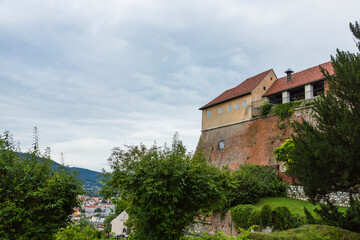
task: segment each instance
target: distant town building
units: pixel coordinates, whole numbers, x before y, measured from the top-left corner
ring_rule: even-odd
[[[122,236],[124,237],[131,233],[130,229],[126,226],[125,227],[125,222],[126,222],[128,218],[128,213],[127,215],[126,211],[121,212],[116,218],[111,221],[111,231],[113,234],[114,232],[116,236]]]

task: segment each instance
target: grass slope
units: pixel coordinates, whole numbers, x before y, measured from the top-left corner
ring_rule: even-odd
[[[254,205],[259,208],[260,208],[267,204],[272,208],[277,207],[284,206],[286,207],[293,213],[299,214],[301,216],[305,216],[305,215],[303,210],[305,206],[312,214],[313,210],[317,207],[319,207],[319,205],[314,205],[307,201],[299,200],[291,198],[282,197],[274,198],[267,198],[259,199],[261,200]],[[345,212],[347,208],[345,207],[339,207],[339,211],[344,212]],[[317,217],[317,214],[313,214],[314,217]]]

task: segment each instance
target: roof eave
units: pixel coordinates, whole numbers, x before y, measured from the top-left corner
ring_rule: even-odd
[[[204,105],[203,107],[199,108],[199,110],[203,110],[207,108],[215,106],[223,103],[237,98],[250,94],[252,93],[250,92],[249,92],[233,97],[220,102],[209,105],[210,106]]]
[[[305,84],[299,85],[289,88],[279,91],[273,93],[267,94],[262,95],[262,97],[265,97],[281,93],[287,90],[291,90],[296,88],[304,86],[308,84],[309,84],[323,80],[326,80],[326,78],[322,78],[317,80],[316,80],[309,82],[308,82]]]

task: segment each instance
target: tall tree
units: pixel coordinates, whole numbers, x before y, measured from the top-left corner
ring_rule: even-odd
[[[14,151],[15,147],[11,136],[7,131],[2,137],[0,134],[0,239],[53,239],[52,235],[67,224],[70,220],[70,215],[73,211],[73,208],[78,205],[77,195],[82,192],[80,184],[74,175],[63,167],[60,167],[55,170],[50,167],[50,160],[38,157],[40,153],[38,146],[38,138],[34,144],[34,151],[30,154],[24,155]]]
[[[294,176],[298,178],[304,187],[305,192],[312,200],[316,202],[325,197],[331,192],[342,190],[353,192],[358,192],[360,185],[360,53],[353,53],[337,50],[336,56],[331,58],[335,74],[331,76],[324,68],[322,71],[326,78],[328,85],[328,90],[325,95],[315,100],[313,110],[314,124],[303,119],[299,122],[294,122],[294,130],[295,134],[292,137],[294,145],[291,150],[289,155],[288,164],[289,171]],[[360,52],[360,27],[357,21],[354,24],[350,23],[350,28],[354,36],[357,46]]]
[[[112,172],[103,173],[107,179],[106,184],[106,193],[112,197],[121,198],[127,202],[128,206],[126,210],[129,215],[128,224],[135,230],[134,235],[134,239],[162,240],[175,239],[179,239],[182,235],[182,231],[194,221],[194,217],[199,214],[199,210],[208,210],[222,199],[222,193],[220,183],[217,178],[219,174],[218,170],[214,167],[208,166],[206,160],[199,154],[193,157],[186,150],[181,141],[180,142],[175,135],[171,148],[166,147],[162,148],[155,146],[148,149],[145,145],[127,147],[127,151],[115,148],[109,161]]]

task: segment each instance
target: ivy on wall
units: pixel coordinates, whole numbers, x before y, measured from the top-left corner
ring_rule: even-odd
[[[298,108],[303,101],[294,101],[286,103],[273,106],[268,102],[270,101],[264,101],[264,102],[260,107],[260,115],[261,117],[265,117],[270,114],[275,114],[279,116],[281,120],[284,120],[288,118],[292,117],[295,108]]]

